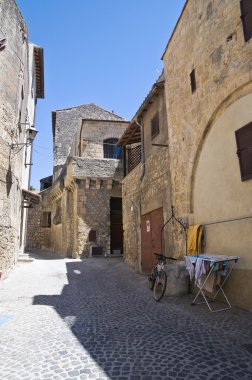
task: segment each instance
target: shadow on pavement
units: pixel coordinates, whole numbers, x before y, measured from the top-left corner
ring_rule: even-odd
[[[123,263],[121,259],[88,259],[81,262],[72,262],[66,263],[68,280],[69,284],[65,285],[61,295],[50,296],[42,295],[34,297],[34,304],[53,306],[55,310],[68,326],[91,357],[110,379],[193,379],[242,379],[248,379],[252,374],[251,354],[241,346],[252,341],[252,321],[251,314],[234,308],[227,312],[212,314],[204,307],[190,307],[190,296],[178,299],[165,297],[159,304],[155,302],[148,287],[146,278],[137,274]]]
[[[44,251],[37,249],[33,249],[29,248],[25,250],[25,253],[29,254],[30,257],[35,259],[38,260],[62,260],[66,257],[61,256],[56,253],[53,253],[49,251]]]

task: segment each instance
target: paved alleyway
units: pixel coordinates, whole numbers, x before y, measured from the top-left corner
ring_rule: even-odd
[[[133,271],[118,258],[76,260],[57,258],[48,255],[38,256],[34,262],[27,264],[19,264],[6,280],[0,282],[0,380],[46,379],[50,380],[75,379],[156,379],[252,379],[252,314],[234,308],[229,311],[211,314],[205,306],[190,306],[190,296],[177,299],[173,298],[166,298],[159,303],[154,301],[147,285],[147,279]]]

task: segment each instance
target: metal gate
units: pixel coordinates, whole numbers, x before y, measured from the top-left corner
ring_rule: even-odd
[[[163,225],[163,208],[159,208],[147,214],[141,216],[141,259],[142,271],[149,274],[155,261],[154,253],[158,253],[161,252],[161,232]]]

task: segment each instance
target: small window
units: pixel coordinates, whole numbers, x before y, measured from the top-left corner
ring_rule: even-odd
[[[239,160],[241,176],[242,181],[246,181],[247,180],[252,179],[252,122],[237,130],[235,133],[237,145],[237,153]]]
[[[103,141],[103,144],[104,158],[120,159],[121,157],[121,147],[116,147],[116,145],[118,141],[119,140],[115,138],[111,138]]]
[[[191,91],[193,94],[196,90],[196,81],[195,70],[194,68],[190,74]]]
[[[241,17],[243,26],[244,36],[245,41],[248,41],[252,36],[252,1],[250,0],[242,0],[240,1],[241,13]]]
[[[89,242],[96,242],[96,231],[95,230],[91,230],[90,229],[88,238]]]
[[[42,215],[41,226],[45,228],[50,228],[51,226],[51,212],[43,212]]]
[[[151,121],[151,138],[153,138],[157,135],[159,134],[159,113],[157,112]]]

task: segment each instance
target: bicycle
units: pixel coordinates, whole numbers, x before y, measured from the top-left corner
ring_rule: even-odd
[[[160,301],[164,294],[167,286],[167,275],[165,271],[165,266],[167,258],[168,259],[175,260],[177,260],[171,257],[167,257],[163,255],[158,253],[154,253],[157,257],[157,264],[153,266],[151,274],[149,278],[149,286],[152,291],[153,289],[153,296],[156,302]]]

